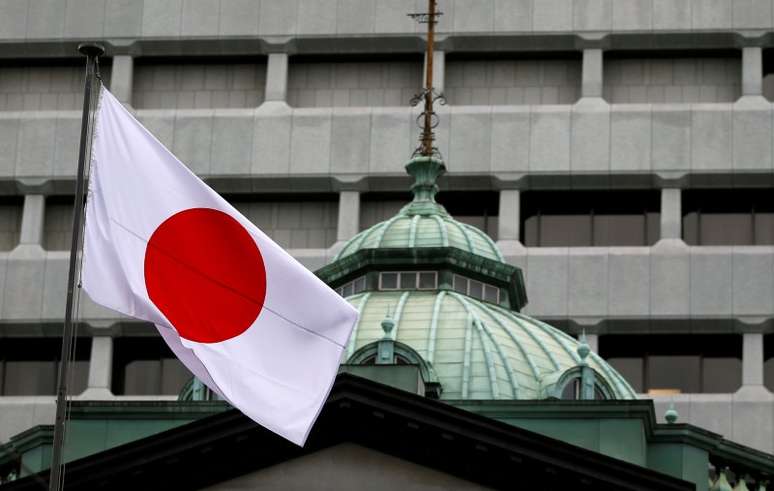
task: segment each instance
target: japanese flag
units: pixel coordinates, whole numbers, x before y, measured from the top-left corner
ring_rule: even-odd
[[[154,323],[171,349],[196,377],[251,419],[299,445],[303,445],[333,383],[345,344],[357,319],[356,310],[276,244],[184,166],[103,87],[96,119],[86,210],[82,283],[89,296],[97,303],[124,314]]]

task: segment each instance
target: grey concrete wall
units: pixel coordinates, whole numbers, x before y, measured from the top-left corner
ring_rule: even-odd
[[[295,107],[352,107],[407,106],[411,98],[421,90],[422,62],[418,61],[313,62],[295,61],[291,58],[289,66],[288,85],[288,104]]]
[[[134,74],[134,84],[132,102],[135,108],[185,109],[190,108],[237,108],[256,107],[263,102],[266,77],[266,63],[235,63],[231,64],[221,63],[144,63],[136,63]]]
[[[755,324],[774,320],[774,246],[720,247],[689,247],[679,243],[658,244],[653,247],[526,248],[506,259],[524,270],[530,302],[524,311],[539,318],[566,319],[579,324],[592,325],[603,319],[614,321],[639,320],[647,326],[649,321],[670,320],[689,321],[691,331],[735,329],[733,320]],[[64,310],[67,251],[41,252],[22,255],[13,252],[0,254],[0,275],[3,293],[0,303],[0,315],[10,331],[0,325],[0,332],[18,332],[17,323],[58,322]],[[327,249],[291,249],[290,253],[311,269],[322,266],[331,257]],[[84,301],[82,312],[85,321],[118,321],[115,314]],[[626,323],[616,328],[626,332]],[[329,218],[336,222],[336,213],[331,213]],[[334,232],[329,243],[336,240]]]
[[[771,103],[739,102],[735,104],[660,104],[508,106],[504,107],[459,106],[439,109],[438,145],[451,170],[450,175],[495,174],[517,178],[527,173],[545,175],[632,174],[707,173],[732,175],[769,173],[774,170]],[[416,125],[411,108],[336,108],[276,109],[265,106],[257,110],[237,109],[194,113],[174,110],[139,110],[138,118],[183,161],[202,177],[250,175],[255,178],[285,176],[404,175],[403,165],[416,145]],[[32,112],[28,113],[0,112],[0,178],[73,178],[76,160],[79,117],[76,113]]]
[[[195,38],[259,36],[380,34],[414,33],[423,29],[404,15],[420,8],[414,0],[367,0],[354,9],[350,2],[320,2],[304,0],[269,0],[261,1],[180,0],[169,2],[145,1],[87,0],[68,1],[48,0],[33,3],[5,0],[0,5],[0,36],[5,40],[28,40],[60,38],[78,41],[95,38]],[[489,1],[447,0],[440,5],[445,14],[440,32],[470,33],[489,32],[509,33],[606,32],[645,32],[771,29],[774,24],[772,1],[655,0],[651,2],[632,0],[600,0],[596,1],[548,0]]]
[[[698,103],[733,102],[741,96],[741,59],[737,57],[665,58],[641,58],[627,59],[618,57],[604,60],[604,98],[611,103]]]
[[[743,388],[735,394],[686,394],[655,398],[656,415],[660,423],[665,422],[664,414],[672,402],[679,415],[678,422],[689,423],[720,434],[729,439],[769,453],[774,453],[774,439],[771,435],[771,429],[774,425],[774,395],[770,392],[763,390]]]
[[[459,60],[447,59],[446,65],[445,94],[449,103],[456,105],[469,105],[572,104],[580,97],[581,81],[581,59],[561,60]]]

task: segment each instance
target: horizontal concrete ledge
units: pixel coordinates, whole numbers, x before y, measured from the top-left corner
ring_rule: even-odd
[[[525,275],[529,302],[525,312],[536,317],[560,321],[560,326],[574,331],[580,326],[589,326],[589,331],[609,332],[610,321],[615,321],[616,329],[634,332],[654,330],[669,325],[670,329],[694,332],[740,332],[745,329],[774,330],[774,247],[690,247],[683,244],[651,247],[547,248],[524,248],[507,258],[509,262],[522,268]],[[67,253],[59,251],[46,252],[39,249],[35,254],[0,253],[0,335],[57,335],[63,314],[66,289]],[[84,294],[79,316],[87,326],[85,333],[109,327],[118,335],[146,335],[151,333],[105,309],[94,304]],[[289,251],[303,264],[314,271],[331,260],[330,251],[321,249]]]
[[[308,36],[389,35],[420,33],[424,28],[405,15],[420,8],[413,0],[365,0],[358,2],[320,2],[301,0],[265,0],[261,2],[221,2],[217,0],[202,0],[195,2],[157,2],[153,0],[122,2],[103,0],[34,3],[28,7],[26,2],[8,1],[0,2],[0,29],[4,40],[45,41],[53,39],[162,39],[251,38],[258,37],[275,38]],[[552,34],[574,32],[594,34],[607,33],[742,30],[771,30],[774,24],[771,0],[751,2],[743,0],[711,2],[705,0],[663,1],[656,2],[605,0],[581,3],[571,0],[516,0],[503,2],[459,0],[447,0],[440,5],[444,14],[439,24],[439,33],[548,33]]]
[[[614,184],[627,184],[627,177],[725,176],[744,180],[744,175],[767,176],[754,182],[771,185],[774,180],[774,105],[762,101],[731,104],[595,104],[515,106],[455,106],[441,109],[437,140],[452,175],[493,175],[499,179],[518,181],[528,175],[538,186],[542,175],[550,184],[567,185],[557,177],[588,180],[590,185]],[[205,178],[308,178],[336,176],[355,179],[367,176],[404,176],[403,164],[416,146],[416,111],[409,108],[295,108],[272,105],[266,108],[198,110],[138,110],[137,115],[142,123],[196,173]],[[0,112],[0,179],[39,182],[73,179],[77,154],[79,118],[76,112]]]

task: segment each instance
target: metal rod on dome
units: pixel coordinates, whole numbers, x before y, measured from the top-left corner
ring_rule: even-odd
[[[414,155],[433,156],[435,150],[433,146],[434,138],[435,114],[433,110],[434,102],[438,99],[444,104],[443,97],[435,92],[433,87],[434,33],[437,19],[442,13],[436,11],[436,0],[428,0],[428,12],[407,14],[420,23],[427,23],[427,35],[425,81],[423,92],[412,99],[412,105],[416,105],[424,99],[424,110],[420,116],[423,120],[420,126],[421,130],[420,145]]]
[[[73,338],[73,305],[75,282],[77,270],[77,255],[81,237],[84,204],[86,156],[90,143],[89,139],[90,131],[89,125],[92,107],[92,92],[95,84],[97,58],[105,52],[101,45],[93,43],[85,43],[78,46],[78,51],[86,57],[86,70],[81,130],[77,171],[68,277],[67,291],[61,355],[58,373],[56,413],[49,483],[49,491],[59,491],[62,485],[64,436],[65,430],[67,385],[69,376],[71,349]]]
[[[433,152],[433,146],[432,123],[431,119],[433,106],[433,75],[434,41],[434,31],[436,11],[436,0],[429,0],[427,30],[426,69],[425,91],[424,112],[424,123],[422,139],[422,155],[427,156],[432,156]]]

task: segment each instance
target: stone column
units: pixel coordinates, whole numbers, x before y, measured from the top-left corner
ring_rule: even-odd
[[[433,81],[432,79],[433,86],[438,93],[443,93],[445,82],[445,51],[434,50],[433,63]],[[426,54],[425,56],[421,77],[421,87],[424,87],[425,81],[425,76],[427,64]]]
[[[586,334],[586,341],[590,348],[592,352],[599,354],[598,353],[598,334]]]
[[[113,341],[112,337],[99,335],[92,338],[91,352],[88,376],[88,384],[87,389],[82,395],[83,398],[99,398],[112,397],[111,387],[112,375],[113,353]]]
[[[602,49],[596,48],[583,49],[582,68],[582,79],[581,96],[584,98],[588,97],[601,98],[603,94],[603,53]]]
[[[742,386],[762,386],[764,383],[764,337],[762,333],[748,333],[743,333],[742,376]]]
[[[338,223],[337,226],[337,242],[344,242],[348,240],[358,233],[359,229],[360,207],[360,193],[357,191],[341,191],[339,195]]]
[[[288,69],[288,55],[285,53],[270,53],[268,57],[265,91],[265,101],[274,101],[287,102]]]
[[[30,194],[25,196],[23,207],[21,227],[19,245],[30,245],[42,247],[45,215],[45,196],[41,194]]]
[[[499,194],[498,232],[498,241],[518,242],[520,239],[520,191],[515,189],[502,189]]]
[[[133,79],[133,57],[128,55],[115,55],[113,60],[110,83],[110,90],[122,104],[132,105]]]
[[[682,240],[681,236],[682,224],[681,195],[681,190],[678,188],[663,188],[661,192],[660,239],[673,239]]]
[[[742,96],[762,96],[763,72],[762,47],[744,47],[742,53]]]
[[[520,240],[520,191],[516,189],[502,189],[499,195],[498,230],[497,244],[504,256],[508,257],[518,255],[524,253],[524,248]]]

